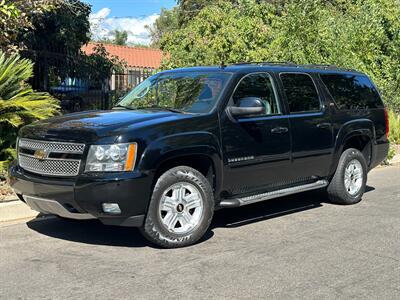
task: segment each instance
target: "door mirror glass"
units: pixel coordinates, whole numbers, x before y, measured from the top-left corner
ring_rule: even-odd
[[[261,115],[265,112],[265,108],[261,99],[256,97],[244,97],[246,98],[242,98],[237,101],[237,105],[229,107],[229,110],[232,116],[236,116],[257,115]]]

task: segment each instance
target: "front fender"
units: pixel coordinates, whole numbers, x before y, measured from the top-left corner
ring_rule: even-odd
[[[201,155],[209,157],[212,161],[214,166],[217,183],[219,186],[219,181],[222,177],[222,153],[218,137],[209,132],[198,131],[192,132],[175,134],[163,137],[152,142],[147,146],[142,155],[140,160],[139,169],[144,172],[153,172],[164,162],[168,160],[184,156],[193,155]]]

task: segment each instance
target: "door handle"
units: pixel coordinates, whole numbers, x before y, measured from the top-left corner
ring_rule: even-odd
[[[330,128],[331,127],[331,123],[320,123],[316,125],[318,128]]]
[[[278,134],[286,133],[288,132],[288,128],[286,127],[276,127],[272,129],[271,128],[271,133]]]

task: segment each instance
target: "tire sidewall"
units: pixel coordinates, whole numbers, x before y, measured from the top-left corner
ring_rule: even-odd
[[[194,243],[200,239],[206,232],[210,224],[213,215],[214,205],[213,193],[207,180],[201,173],[194,169],[182,166],[174,168],[166,172],[158,179],[153,191],[149,207],[144,226],[144,233],[146,237],[160,246],[169,247],[180,247]],[[181,182],[185,182],[193,185],[197,188],[201,195],[203,200],[203,213],[197,226],[187,233],[180,234],[169,232],[162,223],[159,214],[159,207],[161,199],[165,191],[173,185]]]
[[[365,191],[367,179],[367,167],[365,159],[362,153],[358,150],[353,148],[347,150],[342,154],[339,165],[340,167],[340,182],[342,186],[346,200],[346,202],[353,203],[357,203],[361,200],[362,196]],[[363,175],[362,173],[363,179],[362,185],[357,194],[351,195],[347,190],[344,183],[345,171],[348,165],[352,160],[357,160],[361,164]]]

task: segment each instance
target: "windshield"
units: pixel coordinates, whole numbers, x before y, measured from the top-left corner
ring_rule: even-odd
[[[211,111],[219,97],[224,87],[230,76],[228,73],[217,73],[183,72],[181,73],[169,73],[153,76],[144,81],[136,87],[117,104],[118,107],[124,107],[130,109],[153,108],[162,108],[178,110],[183,112],[196,113],[207,113]]]

